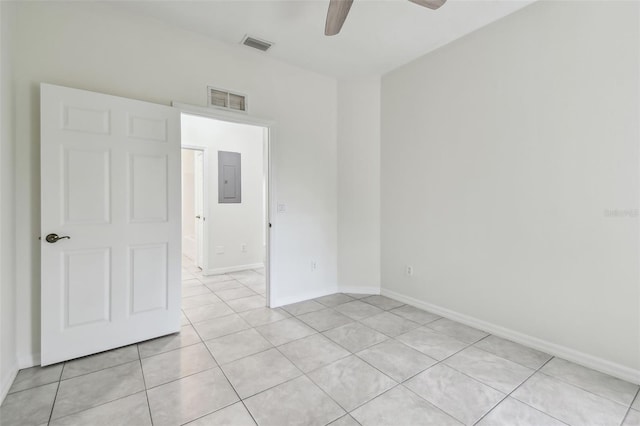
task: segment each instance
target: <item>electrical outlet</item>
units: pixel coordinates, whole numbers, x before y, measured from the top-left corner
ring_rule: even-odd
[[[215,251],[216,254],[224,254],[224,246],[216,246]]]
[[[247,251],[247,245],[245,244],[241,244],[241,252],[246,253]]]
[[[413,267],[408,265],[405,268],[405,274],[408,276],[413,276]]]
[[[317,270],[317,262],[314,260],[312,260],[311,263],[311,270],[312,272]]]

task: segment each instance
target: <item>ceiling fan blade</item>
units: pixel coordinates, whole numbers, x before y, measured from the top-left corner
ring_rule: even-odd
[[[447,0],[408,0],[416,4],[426,7],[430,9],[435,10],[442,6],[446,1]]]
[[[354,0],[330,0],[330,2],[327,14],[325,29],[325,35],[330,36],[335,35],[339,33],[345,21],[352,4]]]

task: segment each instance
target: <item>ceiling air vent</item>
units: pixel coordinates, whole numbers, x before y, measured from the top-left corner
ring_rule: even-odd
[[[248,36],[245,36],[241,43],[242,44],[246,46],[250,47],[263,51],[267,51],[273,44],[273,43],[258,39],[247,35]]]
[[[229,92],[229,91],[208,86],[207,88],[208,94],[208,105],[211,106],[230,110],[246,112],[247,110],[247,100],[245,95]]]

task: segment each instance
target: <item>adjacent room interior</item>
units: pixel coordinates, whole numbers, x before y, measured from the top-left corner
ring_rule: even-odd
[[[248,309],[266,306],[267,285],[266,262],[268,255],[267,236],[268,222],[267,218],[269,129],[259,126],[229,122],[209,117],[181,114],[182,166],[182,253],[183,281],[191,275],[202,280],[191,280],[191,288],[183,289],[182,296],[202,294],[201,283],[219,293],[215,294],[236,306],[244,303]],[[199,305],[203,300],[188,299],[188,303]]]
[[[640,2],[619,0],[388,0],[87,2],[0,1],[0,425],[356,425],[640,425]]]

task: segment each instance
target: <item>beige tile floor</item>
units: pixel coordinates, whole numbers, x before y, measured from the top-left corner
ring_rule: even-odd
[[[382,296],[336,294],[275,309],[265,308],[264,270],[252,270],[204,278],[195,268],[188,266],[184,270],[182,331],[177,334],[44,368],[36,367],[20,371],[0,410],[0,425],[274,425],[390,425],[394,426],[433,425],[640,425],[640,399],[637,386],[525,347]]]

